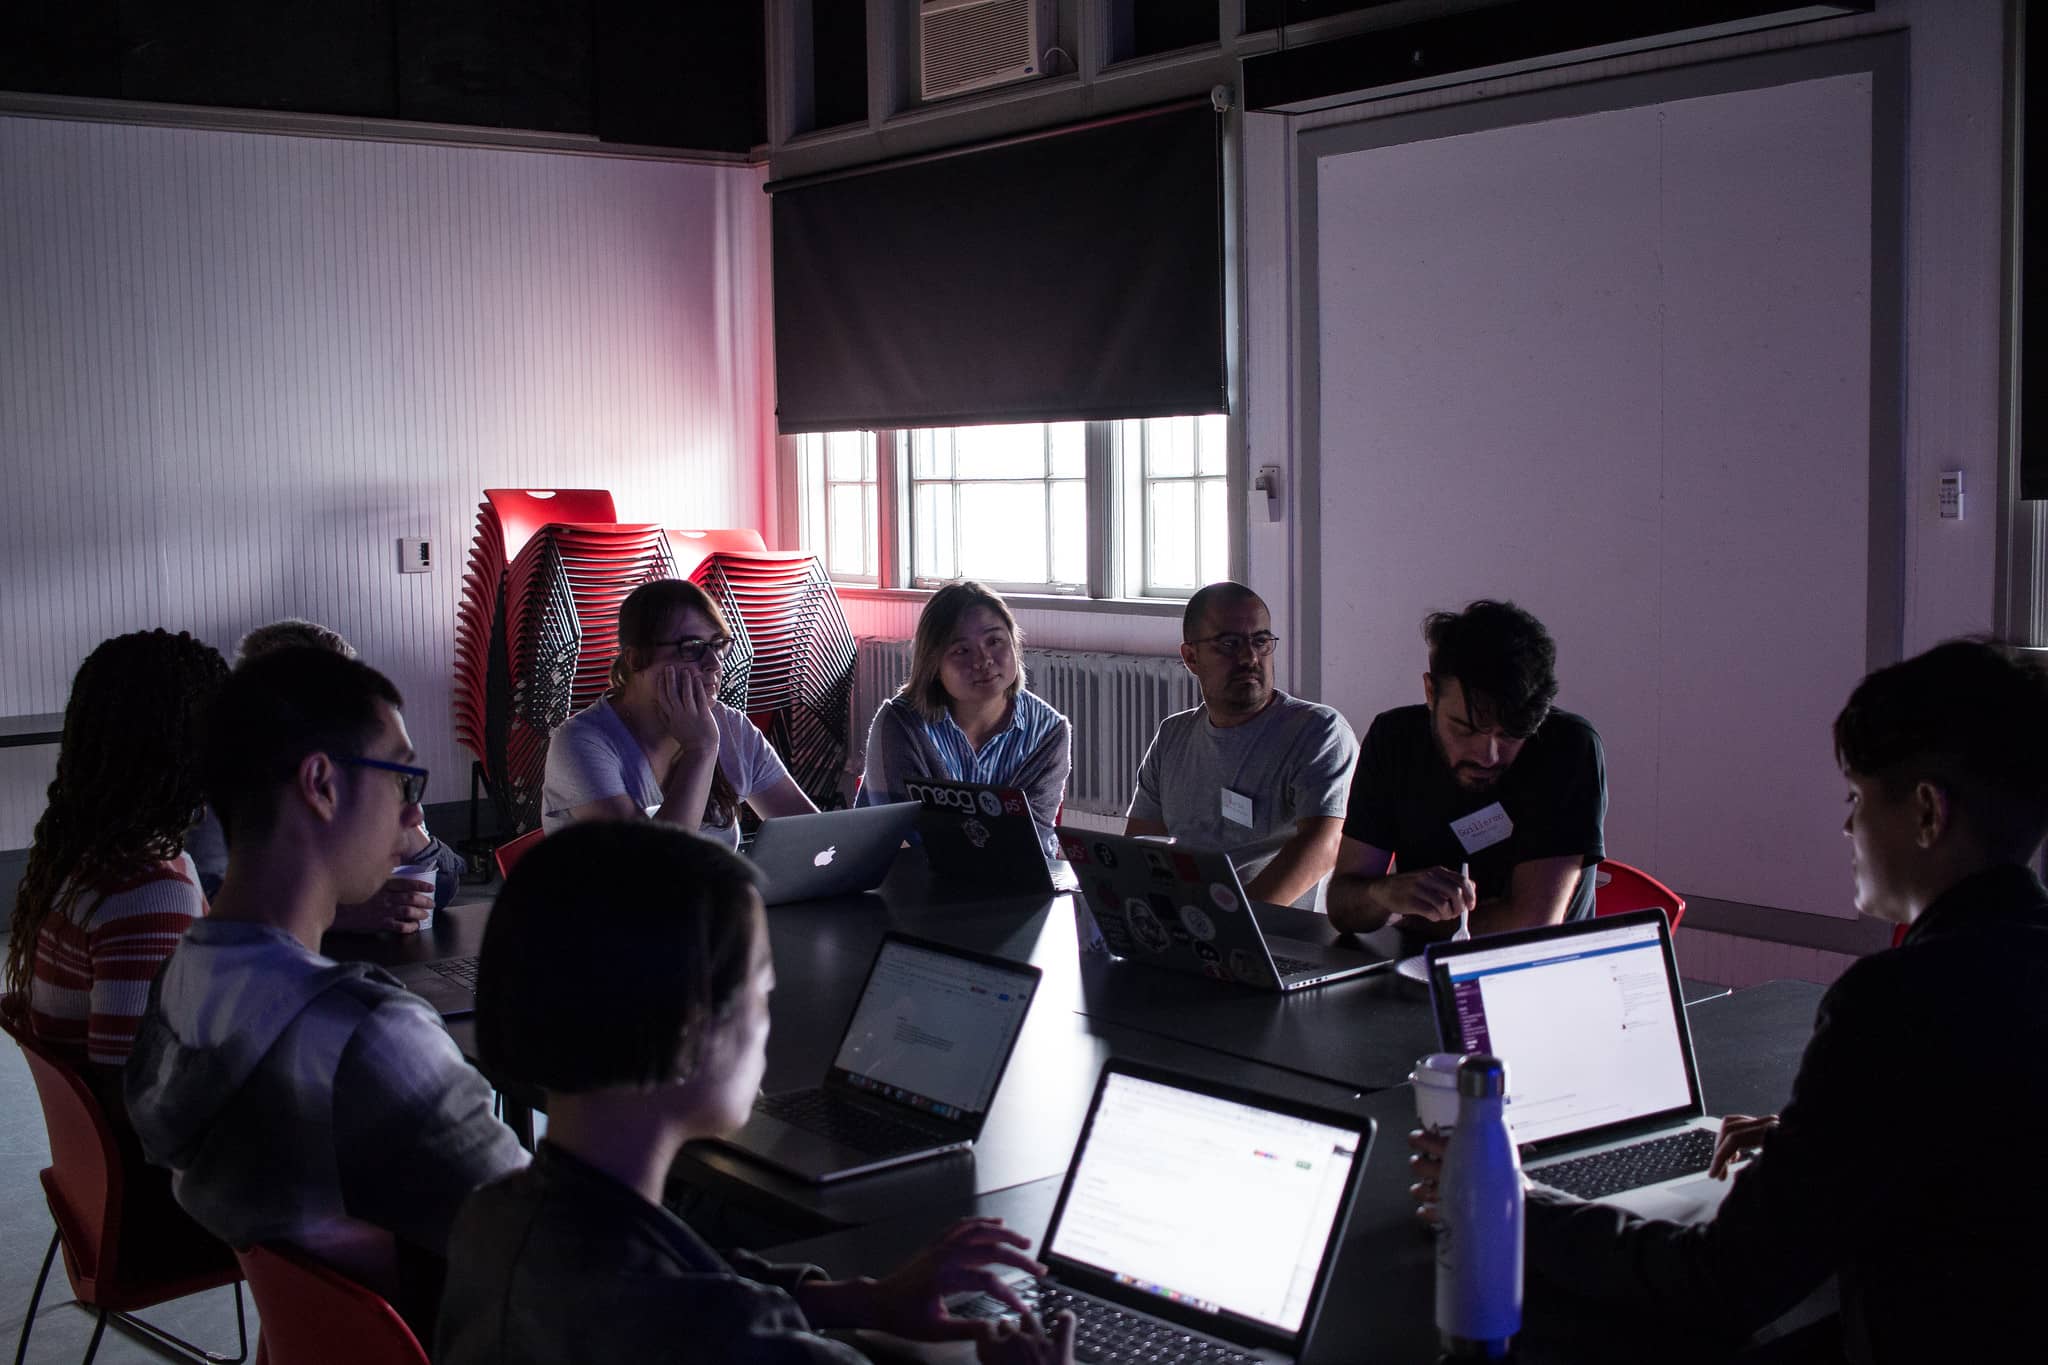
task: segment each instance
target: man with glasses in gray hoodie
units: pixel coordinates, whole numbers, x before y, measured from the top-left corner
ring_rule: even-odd
[[[469,1191],[527,1161],[511,1132],[492,1116],[492,1091],[456,1048],[432,1009],[375,966],[334,962],[318,950],[339,905],[365,900],[383,885],[418,820],[427,771],[416,766],[393,684],[362,663],[319,649],[292,649],[249,662],[230,676],[216,704],[204,771],[206,789],[228,835],[229,865],[208,917],[195,923],[154,983],[124,1078],[130,1116],[149,1160],[171,1168],[177,1201],[206,1229],[232,1246],[284,1241],[312,1254],[392,1301],[424,1337],[430,1334],[450,1224]]]

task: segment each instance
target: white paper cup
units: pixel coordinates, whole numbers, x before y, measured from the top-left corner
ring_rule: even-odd
[[[1436,1053],[1418,1059],[1409,1077],[1413,1086],[1419,1126],[1432,1133],[1448,1134],[1455,1128],[1459,1109],[1457,1072],[1464,1055],[1456,1053]]]
[[[399,879],[422,883],[430,898],[435,892],[437,866],[431,862],[401,864],[393,869],[389,879]],[[419,921],[419,929],[423,931],[432,927],[433,915],[431,909],[425,919]]]

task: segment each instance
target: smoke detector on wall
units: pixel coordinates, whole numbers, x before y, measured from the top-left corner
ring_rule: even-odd
[[[1053,45],[1052,0],[919,0],[920,97],[926,102],[1045,75],[1045,55]]]

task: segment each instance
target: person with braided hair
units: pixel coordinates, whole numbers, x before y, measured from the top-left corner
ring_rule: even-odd
[[[66,710],[56,774],[35,833],[13,911],[5,977],[8,991],[27,992],[29,1025],[37,1037],[77,1051],[99,1067],[120,1067],[128,1055],[153,975],[208,906],[182,842],[203,795],[200,773],[204,719],[229,670],[218,651],[190,635],[158,629],[113,637],[91,651],[75,678]]]

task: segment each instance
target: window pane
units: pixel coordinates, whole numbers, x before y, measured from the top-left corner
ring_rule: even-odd
[[[799,438],[798,470],[800,519],[800,544],[804,548],[820,554],[825,550],[825,540],[823,460],[814,438],[807,436]]]
[[[1185,482],[1154,484],[1147,490],[1150,539],[1147,557],[1147,586],[1156,589],[1189,589],[1200,586],[1197,578],[1200,568],[1195,540],[1196,485]]]
[[[864,575],[873,576],[879,573],[879,561],[876,546],[878,531],[878,492],[876,484],[870,483],[864,489],[865,506],[863,550]]]
[[[1081,478],[1085,476],[1085,452],[1086,424],[1077,422],[1052,424],[1048,427],[1050,451],[1050,472],[1057,477]]]
[[[1229,578],[1228,551],[1227,484],[1221,478],[1202,481],[1201,491],[1200,582],[1205,584]]]
[[[1085,585],[1087,578],[1087,541],[1086,486],[1084,480],[1057,480],[1052,486],[1052,582],[1065,585]]]
[[[915,489],[914,519],[915,525],[913,574],[919,577],[946,579],[960,576],[953,554],[952,485],[925,485]]]
[[[1012,485],[964,483],[958,486],[960,517],[967,534],[962,537],[960,573],[967,577],[1007,582],[1040,583],[1048,580],[1046,508],[1041,491]]]
[[[1199,454],[1199,472],[1205,475],[1222,475],[1226,473],[1226,417],[1221,414],[1211,414],[1192,419],[1197,429],[1197,443]]]
[[[951,478],[952,474],[953,433],[948,430],[917,430],[909,433],[912,456],[912,477],[919,479]]]
[[[829,491],[831,514],[829,572],[864,576],[869,570],[864,562],[865,534],[864,519],[866,500],[863,487],[858,484],[832,486]]]
[[[828,459],[828,478],[835,482],[857,482],[863,478],[865,465],[863,448],[867,443],[865,432],[830,432],[824,436]]]
[[[1040,478],[1046,473],[1046,426],[1040,422],[1012,425],[956,428],[958,470],[957,478]]]
[[[1149,419],[1146,423],[1147,474],[1151,477],[1190,475],[1195,472],[1194,419],[1188,418]]]

